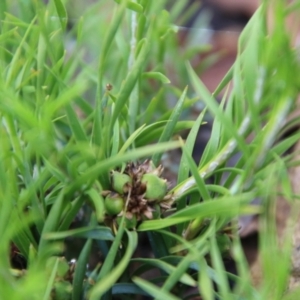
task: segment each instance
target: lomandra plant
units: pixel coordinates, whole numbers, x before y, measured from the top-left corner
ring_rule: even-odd
[[[283,1],[263,1],[241,35],[236,61],[215,92],[209,93],[187,60],[179,60],[175,20],[188,18],[193,6],[182,15],[185,1],[98,1],[68,29],[67,7],[73,6],[71,2],[56,0],[45,4],[41,1],[16,1],[15,6],[9,1],[0,1],[1,22],[0,49],[1,74],[0,79],[1,144],[0,185],[0,299],[131,299],[141,297],[162,299],[283,299],[287,291],[290,264],[291,236],[287,236],[282,250],[277,246],[271,211],[278,195],[282,194],[291,202],[296,199],[286,175],[293,155],[282,156],[299,138],[299,132],[286,135],[299,121],[296,117],[286,124],[285,119],[294,108],[299,86],[299,61],[286,26],[286,19],[292,11],[298,14],[299,0],[286,5]],[[259,288],[253,286],[238,234],[237,220],[240,215],[259,213],[263,229],[259,249],[263,265],[263,279]],[[206,113],[214,117],[211,137],[199,162],[195,162],[191,156],[199,128],[204,125]],[[181,149],[182,155],[177,171],[177,183],[171,187],[164,168],[162,157],[172,157],[168,150]],[[201,100],[206,107],[196,120],[183,120],[181,114]],[[70,257],[66,250],[73,239],[83,241],[77,257]],[[226,271],[224,259],[230,256],[236,264],[236,275]],[[233,167],[228,167],[228,160],[238,152],[241,157]],[[251,200],[261,198],[261,206],[251,206]],[[179,134],[185,129],[191,129],[184,140]],[[96,255],[97,263],[92,264],[89,258]],[[223,89],[221,104],[216,101]],[[73,48],[65,50],[68,42]],[[179,85],[172,85],[168,77]],[[274,20],[268,25],[268,16]],[[174,107],[169,108],[173,98]]]

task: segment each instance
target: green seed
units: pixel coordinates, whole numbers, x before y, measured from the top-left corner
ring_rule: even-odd
[[[114,190],[115,191],[121,195],[128,192],[132,184],[132,181],[129,175],[115,171],[113,171],[111,176],[112,186]]]
[[[51,272],[53,267],[56,262],[57,258],[58,259],[58,263],[56,277],[58,278],[62,278],[66,275],[69,270],[69,265],[65,257],[61,257],[53,256],[48,259],[46,263],[46,269],[50,271],[48,272]]]
[[[70,282],[64,281],[56,281],[54,285],[54,299],[61,300],[67,300],[71,299],[72,293],[72,286]]]
[[[112,215],[116,215],[120,213],[123,210],[124,206],[124,200],[118,194],[111,196],[112,195],[108,195],[105,199],[104,204],[105,202],[105,207],[107,214]]]
[[[230,241],[230,237],[229,239],[228,235],[224,234],[218,234],[216,237],[217,242],[218,246],[219,249],[221,253],[229,251],[231,242]]]
[[[125,221],[124,219],[125,225],[125,227],[128,229],[135,229],[137,224],[137,220],[136,215],[132,215],[131,218],[125,216]],[[122,219],[121,215],[120,217],[117,217],[117,224],[120,225]]]
[[[66,257],[62,257],[60,258],[59,259],[57,272],[57,276],[62,278],[66,275],[69,270],[69,265],[66,259],[64,258]]]
[[[148,173],[149,174],[144,174],[141,181],[146,185],[146,189],[145,198],[150,201],[160,201],[166,196],[167,192],[167,184],[166,180],[163,179],[154,174]]]

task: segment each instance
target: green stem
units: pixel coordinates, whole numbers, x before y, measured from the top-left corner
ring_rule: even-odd
[[[131,93],[129,100],[129,130],[130,136],[135,130],[136,119],[137,117],[139,104],[139,100],[138,93],[139,89],[138,84],[139,86],[138,80]],[[128,71],[130,72],[134,64],[135,60],[135,55],[137,43],[137,28],[138,24],[137,19],[137,14],[134,10],[131,13],[131,34],[130,49],[130,53],[128,61]],[[134,3],[137,0],[133,0]]]

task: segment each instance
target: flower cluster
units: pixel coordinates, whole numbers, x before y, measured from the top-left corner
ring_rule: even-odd
[[[111,171],[111,190],[102,192],[103,196],[105,196],[105,207],[107,215],[113,217],[120,217],[124,215],[127,220],[133,221],[133,228],[137,222],[145,219],[152,219],[160,215],[160,211],[163,210],[169,209],[173,201],[172,195],[168,194],[168,184],[166,179],[161,178],[163,167],[161,166],[155,167],[151,160],[147,160],[142,163],[128,163],[124,170],[125,171]]]

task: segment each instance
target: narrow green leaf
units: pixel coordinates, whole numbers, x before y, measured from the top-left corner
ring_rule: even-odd
[[[210,191],[220,194],[222,196],[224,195],[225,196],[230,194],[230,190],[222,186],[218,185],[211,185],[207,184],[206,187],[208,191]]]
[[[71,105],[72,104],[67,104],[65,107],[66,112],[69,122],[72,132],[77,142],[84,141],[88,141],[88,139],[81,123],[79,119],[79,118]]]
[[[96,103],[96,107],[95,111],[93,127],[91,138],[93,143],[100,147],[101,144],[104,149],[106,147],[103,147],[104,141],[102,145],[102,139],[105,137],[104,133],[105,129],[103,129],[103,115],[106,110],[107,110],[106,106],[106,102],[108,97],[107,93],[105,93],[102,100],[98,99]]]
[[[127,1],[126,6],[127,8],[136,12],[141,13],[143,12],[143,6],[135,2],[131,1]],[[117,3],[120,4],[122,2],[122,0],[113,0]],[[123,1],[124,3],[125,1],[125,0],[123,0]]]
[[[176,267],[174,270],[167,279],[163,285],[161,289],[164,291],[169,291],[176,285],[178,281],[181,281],[183,283],[191,285],[186,282],[183,282],[183,277],[188,274],[186,274],[186,271],[189,267],[193,259],[191,259],[191,255],[188,255],[184,257]],[[190,277],[192,285],[190,286],[196,286],[196,284],[195,280],[191,277]]]
[[[166,241],[167,240],[163,238],[161,234],[155,231],[149,231],[151,232],[147,232],[149,242],[151,246],[151,248],[155,257],[159,258],[167,256],[169,254],[169,250]]]
[[[211,237],[210,239],[211,251],[212,264],[218,275],[218,279],[217,283],[219,292],[222,299],[229,299],[230,297],[230,291],[228,281],[225,274],[225,267],[222,259],[221,254],[218,248],[217,242],[215,237]]]
[[[113,127],[116,121],[116,120],[120,114],[123,107],[124,107],[128,100],[137,80],[140,75],[141,70],[143,67],[147,59],[148,53],[150,49],[150,43],[149,41],[145,39],[143,45],[142,50],[141,50],[139,55],[135,62],[124,83],[121,88],[120,92],[117,98],[117,102],[115,104],[115,108],[112,115],[110,123],[110,128],[109,132],[112,132]]]
[[[87,265],[91,250],[92,246],[92,239],[88,239],[85,244],[81,252],[77,261],[76,262],[75,270],[73,278],[73,283],[72,300],[78,300],[82,299],[83,285],[83,283],[87,269]]]
[[[77,38],[76,40],[78,45],[81,42],[83,34],[83,29],[84,19],[82,15],[79,19],[77,26]]]
[[[191,156],[187,151],[185,148],[184,144],[182,148],[183,152],[183,156],[186,160],[190,168],[192,175],[194,178],[199,192],[203,199],[203,201],[206,201],[210,199],[210,195],[208,191],[205,183],[203,178],[199,175],[197,167],[195,164],[195,163]]]
[[[75,217],[78,213],[84,202],[84,198],[82,197],[78,197],[73,201],[71,203],[71,207],[68,211],[61,223],[59,227],[59,231],[62,230],[67,230],[70,226]]]
[[[57,258],[53,266],[50,277],[47,284],[46,290],[44,295],[43,300],[48,300],[50,297],[51,292],[54,284],[57,271],[58,268],[59,258]]]
[[[160,300],[179,300],[181,299],[173,295],[168,292],[163,291],[155,285],[140,278],[134,277],[133,280],[134,284],[135,283],[141,288],[145,291],[155,299]]]
[[[183,105],[186,95],[187,91],[187,87],[186,87],[183,92],[174,109],[167,124],[162,133],[159,139],[159,143],[167,141],[172,137],[176,123],[178,122],[180,115],[182,111]],[[155,165],[157,165],[161,159],[162,153],[157,153],[152,156],[152,160]]]
[[[59,109],[64,106],[68,104],[73,100],[75,100],[76,96],[77,96],[83,93],[88,87],[88,85],[86,81],[82,81],[78,82],[75,82],[73,86],[70,87],[60,94],[57,98],[53,100],[49,103],[47,103],[45,110],[47,110],[44,112],[51,116]]]
[[[160,121],[162,122],[155,123],[148,126],[147,127],[145,131],[140,134],[136,141],[136,145],[139,146],[143,146],[153,142],[159,139],[159,138],[162,134],[166,126],[162,125],[168,122]],[[194,121],[178,121],[175,125],[175,127],[173,131],[173,135],[181,131],[190,129],[194,125]],[[157,127],[156,124],[161,124]]]
[[[7,5],[6,0],[2,0],[4,1],[0,1],[0,19],[3,20],[5,19],[5,12],[7,12]],[[0,29],[2,29],[3,24],[2,23]]]
[[[229,83],[232,80],[234,67],[235,65],[233,64],[221,81],[215,90],[212,95],[216,98],[220,93]]]
[[[96,217],[98,222],[101,223],[102,223],[105,217],[104,199],[103,198],[100,193],[100,192],[93,188],[92,188],[86,192],[94,206]]]
[[[141,135],[145,127],[145,124],[143,125],[134,131],[131,135],[125,142],[119,152],[119,154],[121,154],[125,153],[128,148],[129,148],[132,143],[133,145],[133,143],[139,135]]]
[[[48,170],[55,178],[61,182],[65,182],[66,178],[66,175],[59,170],[58,167],[57,167],[50,162],[50,161],[45,158],[43,158],[43,162],[45,163],[45,166]]]
[[[26,127],[33,128],[39,128],[39,122],[33,112],[28,106],[26,103],[22,103],[19,99],[13,98],[12,99],[9,95],[5,95],[5,93],[2,93],[3,97],[7,96],[6,97],[6,101],[7,101],[11,104],[5,103],[0,100],[0,108],[6,113],[14,115],[15,118],[20,120]]]
[[[237,129],[233,124],[232,120],[231,120],[225,115],[220,107],[217,102],[209,92],[192,68],[189,63],[187,66],[188,73],[192,82],[194,88],[201,98],[205,103],[207,107],[215,116],[221,122],[224,129],[228,134],[229,136],[233,136],[241,150],[246,154],[250,152],[245,142],[240,135]]]
[[[208,201],[197,204],[192,205],[188,207],[169,216],[168,218],[174,218],[193,215],[193,216],[197,216],[197,214],[201,209],[202,211],[202,215],[209,212],[210,210],[213,214],[213,209],[216,209],[216,212],[230,207],[231,206],[235,206],[236,210],[237,211],[238,211],[241,205],[247,203],[249,203],[253,198],[254,200],[255,196],[253,192],[247,192],[249,193],[244,193],[237,196],[226,195],[226,196],[218,198],[216,198],[212,201]],[[199,209],[200,210],[195,213],[193,213],[193,210],[197,210]],[[237,204],[239,203],[240,205]]]
[[[142,74],[143,79],[144,78],[155,79],[165,84],[168,84],[172,82],[166,77],[166,76],[159,72],[146,72]]]
[[[105,260],[97,277],[97,280],[100,281],[107,276],[109,272],[113,269],[115,259],[117,255],[119,247],[120,247],[124,232],[125,229],[122,222],[124,222],[124,220],[123,218],[121,224],[119,227],[114,241],[110,248]]]
[[[26,23],[26,31],[22,39],[19,43],[18,48],[16,49],[11,62],[9,65],[9,67],[6,78],[6,82],[8,85],[12,83],[14,79],[17,75],[20,64],[21,56],[22,51],[21,51],[24,46],[26,40],[30,34],[35,23],[37,18],[35,17],[28,26]]]
[[[128,243],[123,257],[115,268],[110,268],[106,271],[110,271],[104,278],[103,275],[99,278],[100,280],[95,284],[91,290],[89,299],[93,300],[97,300],[101,298],[104,293],[109,290],[122,274],[128,265],[133,254],[137,246],[138,237],[135,231],[126,231],[128,238]],[[106,259],[111,259],[109,255]],[[121,246],[117,243],[117,247]],[[114,242],[116,242],[117,236]]]
[[[64,31],[66,27],[67,23],[67,12],[62,1],[60,0],[54,0],[55,5],[57,13],[58,14],[62,29]]]
[[[145,25],[147,24],[147,16],[146,18],[145,14],[139,14],[138,17],[138,23],[136,35],[137,41],[141,40],[143,38],[145,29]]]
[[[192,155],[194,148],[197,136],[198,136],[199,129],[202,123],[203,118],[206,112],[205,108],[199,115],[192,128],[190,131],[185,143],[185,147],[187,155]],[[190,172],[189,164],[186,157],[182,156],[179,167],[178,174],[177,183],[179,183],[188,178],[189,170]]]
[[[214,294],[213,285],[209,275],[208,274],[208,267],[207,263],[205,259],[201,257],[200,259],[199,257],[199,269],[200,271],[198,275],[198,283],[199,289],[201,292],[201,294],[205,300],[214,300]]]
[[[219,151],[220,145],[221,147],[220,142],[222,138],[222,126],[221,122],[217,119],[214,119],[214,120],[209,140],[204,150],[199,163],[199,168],[200,168],[212,159],[220,150]]]
[[[87,239],[104,240],[114,240],[114,237],[111,231],[108,227],[102,226],[91,226],[87,227],[79,228],[65,231],[57,232],[50,232],[44,235],[44,239],[52,240],[63,239],[70,237],[78,237]]]
[[[112,142],[111,156],[113,156],[117,154],[119,150],[120,138],[120,129],[119,122],[117,119],[114,125],[113,131]]]
[[[157,220],[144,221],[136,230],[141,231],[154,230],[163,228],[180,223],[190,221],[194,219],[201,218],[209,218],[215,216],[219,216],[232,217],[243,214],[248,214],[257,213],[261,212],[261,208],[243,204],[249,202],[254,199],[254,195],[250,193],[242,195],[236,196],[227,196],[217,199],[213,201],[208,201],[198,204],[194,204],[183,209],[166,218]]]
[[[117,283],[113,285],[112,290],[112,294],[115,295],[121,294],[122,295],[127,294],[140,295],[149,296],[149,295],[135,284],[131,283]]]
[[[44,235],[45,235],[50,232],[55,231],[58,227],[61,215],[62,215],[64,203],[64,199],[65,193],[64,195],[64,190],[61,190],[61,191],[57,197],[56,200],[51,208],[44,225],[43,228],[40,241],[38,250],[38,254],[41,255],[45,252],[49,242],[48,240],[44,239]]]
[[[161,259],[135,258],[131,260],[133,261],[131,262],[139,262],[144,264],[148,264],[152,266],[156,267],[162,270],[168,274],[171,275],[177,270],[178,266],[174,267],[174,266]],[[189,275],[185,273],[186,271],[187,270],[180,269],[180,275],[177,274],[178,278],[176,279],[182,283],[192,287],[196,285],[196,281]],[[188,267],[191,262],[189,256],[189,262],[187,266]]]
[[[120,5],[109,26],[103,41],[101,41],[102,47],[102,49],[99,61],[98,79],[97,94],[97,101],[100,101],[103,87],[103,80],[105,63],[106,57],[111,45],[113,42],[115,38],[118,29],[121,24],[123,19],[125,15],[125,11],[127,3],[129,2],[128,0],[124,0],[121,5]]]

